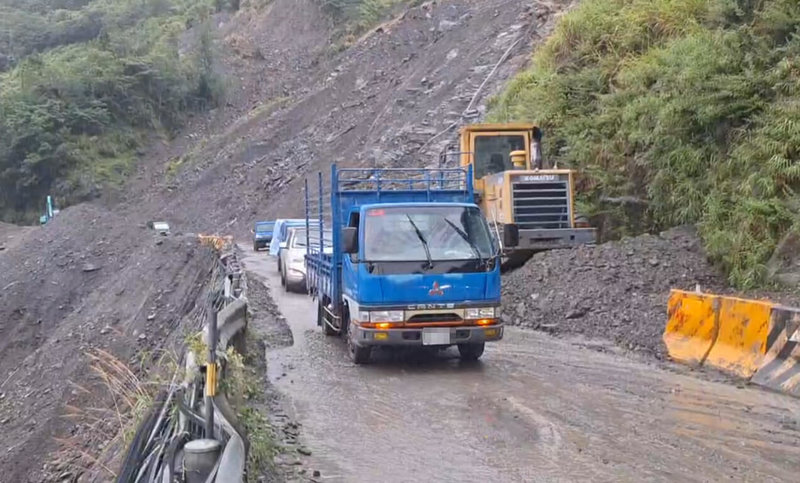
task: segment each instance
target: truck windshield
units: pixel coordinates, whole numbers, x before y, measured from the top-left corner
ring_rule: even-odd
[[[475,138],[474,157],[474,174],[475,178],[479,179],[485,176],[513,169],[513,165],[510,159],[510,152],[517,150],[525,150],[525,135],[513,135],[497,136],[491,135],[478,136]]]
[[[370,262],[389,261],[427,261],[426,244],[432,261],[483,259],[491,258],[494,253],[494,247],[488,226],[479,210],[474,207],[450,206],[437,207],[427,206],[371,209],[366,211],[364,245],[365,259]],[[422,238],[417,233],[418,228]]]

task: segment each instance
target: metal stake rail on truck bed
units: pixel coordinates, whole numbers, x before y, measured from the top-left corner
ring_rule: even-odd
[[[463,359],[477,359],[483,352],[484,342],[502,338],[503,328],[499,320],[500,291],[499,268],[500,251],[487,222],[474,201],[471,167],[448,169],[339,169],[334,165],[331,171],[330,206],[326,211],[322,174],[318,174],[316,196],[312,195],[308,181],[305,187],[307,244],[306,265],[308,292],[318,300],[318,323],[327,335],[346,334],[353,359],[358,363],[368,361],[371,347],[378,345],[457,345]],[[324,230],[327,221],[331,226],[333,250],[325,254]],[[319,235],[312,239],[315,229]]]

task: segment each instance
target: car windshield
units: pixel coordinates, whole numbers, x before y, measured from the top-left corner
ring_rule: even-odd
[[[312,231],[307,238],[306,230],[297,230],[294,235],[292,242],[292,248],[304,248],[307,246],[307,242],[310,241],[312,247],[319,245],[319,232]],[[324,232],[324,245],[326,249],[332,247],[332,236],[331,232]]]
[[[487,223],[477,207],[449,206],[436,207],[426,206],[371,209],[366,211],[364,247],[365,260],[373,262],[382,261],[426,261],[428,257],[426,250],[426,243],[432,261],[487,259],[494,255],[494,246]]]
[[[259,232],[272,232],[274,228],[274,223],[259,223],[257,224],[256,225],[256,231]]]

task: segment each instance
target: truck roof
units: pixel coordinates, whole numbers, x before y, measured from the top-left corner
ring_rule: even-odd
[[[476,207],[476,203],[458,202],[388,202],[382,203],[373,203],[361,205],[359,208],[362,210],[387,207],[425,207],[429,206],[434,207]]]
[[[538,125],[531,123],[485,123],[483,124],[475,124],[463,126],[460,130],[462,134],[466,132],[494,132],[517,131],[529,131]]]

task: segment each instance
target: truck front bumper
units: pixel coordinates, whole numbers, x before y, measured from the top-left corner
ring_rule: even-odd
[[[509,251],[522,250],[544,250],[576,247],[582,245],[590,245],[596,243],[597,237],[597,232],[595,228],[577,228],[573,229],[541,229],[519,230],[519,244],[515,247],[509,249]]]
[[[424,327],[407,327],[384,329],[365,328],[354,324],[351,333],[353,343],[359,346],[429,346],[423,343],[423,333]],[[500,340],[503,336],[504,325],[500,323],[492,326],[462,326],[446,327],[450,333],[450,344],[436,344],[430,346],[447,346],[461,344],[475,344]]]

